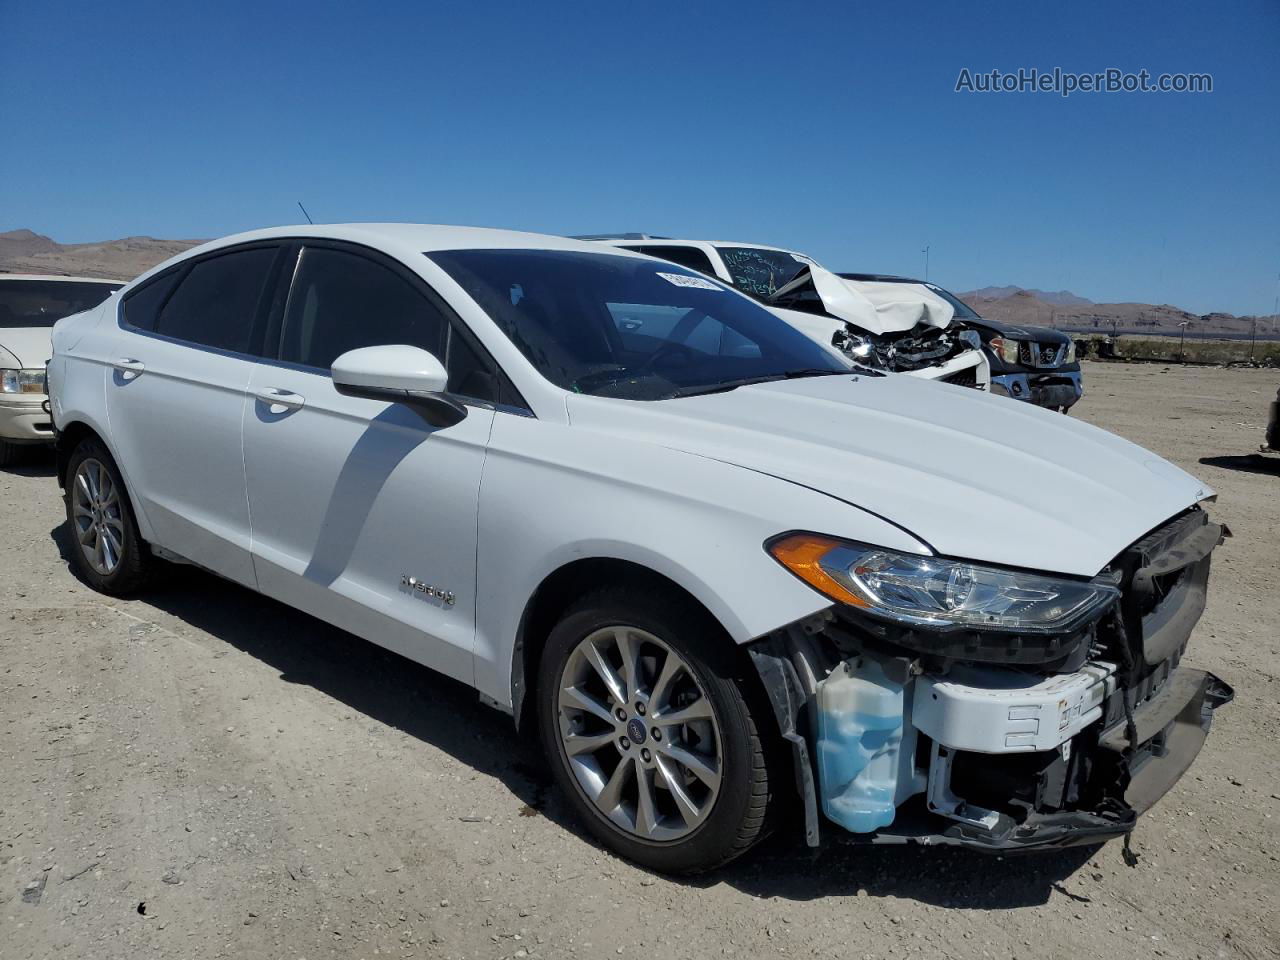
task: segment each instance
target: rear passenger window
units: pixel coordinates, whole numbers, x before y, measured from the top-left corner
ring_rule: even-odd
[[[174,338],[219,349],[242,353],[249,353],[254,322],[271,267],[277,251],[273,246],[233,252],[197,262],[186,275],[161,310],[155,332]]]
[[[328,370],[339,355],[353,349],[374,345],[405,344],[421,347],[442,359],[447,320],[431,302],[395,271],[366,257],[328,248],[305,248],[289,296],[282,334],[280,357],[285,361]]]
[[[130,294],[123,302],[122,308],[125,322],[135,328],[147,331],[155,331],[159,311],[181,275],[182,271],[178,269],[157,277]]]

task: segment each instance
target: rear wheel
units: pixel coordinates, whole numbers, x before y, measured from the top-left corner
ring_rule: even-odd
[[[666,872],[687,873],[713,868],[747,851],[763,834],[769,797],[765,751],[735,668],[740,662],[730,641],[702,610],[683,599],[614,588],[585,597],[553,629],[542,658],[538,687],[538,714],[542,739],[558,782],[589,829],[613,850],[643,865]]]
[[[0,439],[0,466],[10,466],[19,463],[26,451],[23,449],[23,445],[10,443]]]
[[[100,441],[89,437],[78,445],[68,461],[65,497],[68,526],[72,538],[70,563],[82,579],[95,589],[108,594],[123,595],[137,591],[147,582],[155,562],[140,536],[124,482],[112,458]]]

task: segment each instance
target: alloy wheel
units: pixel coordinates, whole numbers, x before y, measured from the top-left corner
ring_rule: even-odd
[[[124,548],[125,531],[119,490],[106,467],[97,459],[87,458],[78,465],[72,484],[72,517],[79,546],[92,569],[102,576],[109,576],[120,564]]]
[[[558,690],[558,718],[561,748],[579,786],[601,814],[625,832],[648,841],[667,842],[685,839],[705,821],[719,796],[723,765],[720,729],[714,707],[688,664],[668,645],[650,633],[628,626],[611,626],[594,631],[577,644],[565,662]]]

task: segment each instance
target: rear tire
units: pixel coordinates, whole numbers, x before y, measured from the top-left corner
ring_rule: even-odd
[[[68,461],[64,496],[70,540],[70,563],[75,573],[94,589],[107,594],[120,596],[137,592],[150,580],[156,562],[140,535],[126,486],[111,455],[98,439],[89,437],[76,447]]]
[[[559,787],[592,834],[616,853],[656,871],[692,874],[712,869],[742,855],[763,837],[770,803],[767,754],[746,696],[741,657],[721,628],[699,607],[682,596],[622,587],[604,589],[583,597],[568,610],[550,634],[540,664],[537,689],[537,715],[542,742]]]
[[[23,445],[10,443],[0,439],[0,467],[11,466],[20,462],[26,452],[23,448]]]

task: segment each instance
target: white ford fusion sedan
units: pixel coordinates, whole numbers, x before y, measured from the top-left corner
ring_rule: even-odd
[[[1226,533],[1202,508],[1211,490],[1138,446],[1082,423],[980,393],[854,367],[729,286],[680,266],[586,242],[513,232],[433,226],[363,224],[278,228],[229,237],[192,250],[142,276],[106,304],[57,323],[49,375],[73,566],[94,588],[117,594],[140,589],[157,562],[195,563],[476,687],[483,701],[537,726],[554,776],[587,827],[610,848],[658,870],[705,870],[742,853],[771,828],[871,842],[953,843],[995,852],[1123,837],[1192,763],[1230,686],[1181,662],[1204,603],[1211,554]]]

